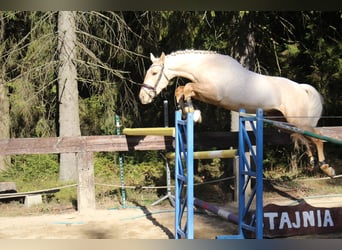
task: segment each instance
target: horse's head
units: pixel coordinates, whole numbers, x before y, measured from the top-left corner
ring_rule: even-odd
[[[163,89],[168,85],[169,81],[168,77],[165,75],[164,68],[165,56],[164,51],[159,58],[155,58],[153,54],[151,53],[150,57],[152,62],[152,64],[146,73],[146,75],[140,91],[139,96],[141,103],[146,104],[151,103],[154,97],[158,95],[161,91]]]

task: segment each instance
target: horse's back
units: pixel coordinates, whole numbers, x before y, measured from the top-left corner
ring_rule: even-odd
[[[254,87],[259,86],[253,90],[254,94],[250,93],[249,100],[256,99],[258,95],[259,97],[258,101],[263,100],[261,107],[265,110],[270,110],[274,109],[280,111],[285,116],[287,121],[297,126],[306,127],[312,127],[316,126],[322,112],[323,100],[318,91],[310,85],[306,84],[300,84],[287,78],[275,76],[269,76],[253,73],[248,81],[253,83]]]

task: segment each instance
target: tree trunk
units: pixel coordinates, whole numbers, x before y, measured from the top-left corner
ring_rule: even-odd
[[[77,73],[74,61],[76,57],[76,23],[75,25],[76,12],[70,11],[60,11],[58,17],[58,44],[60,64],[58,74],[58,86],[59,108],[59,137],[76,136],[80,136],[81,134],[80,130],[79,113],[78,92]],[[77,163],[76,154],[74,153],[64,153],[60,155],[60,168],[59,179],[62,181],[76,180]]]
[[[238,38],[236,41],[236,45],[233,49],[233,57],[235,58],[246,68],[253,71],[254,67],[255,53],[255,40],[253,24],[253,18],[252,13],[245,13],[238,22],[239,27],[238,32]],[[231,111],[231,131],[239,131],[239,116],[238,112]],[[247,130],[251,130],[250,124],[248,122],[246,125]]]
[[[9,127],[10,127],[9,106],[8,90],[3,79],[3,75],[2,74],[0,81],[0,118],[1,116],[0,123],[0,138],[9,138],[10,136],[10,131]],[[10,156],[0,156],[0,171],[1,171],[5,170],[10,163]]]
[[[0,138],[9,138],[10,136],[10,126],[9,103],[8,90],[6,85],[5,76],[5,71],[4,64],[3,64],[1,69],[0,82]],[[4,12],[0,11],[0,43],[3,44],[5,39],[4,37],[5,33],[5,22],[3,17],[3,13]],[[5,170],[10,163],[10,156],[1,156],[0,154],[0,171],[1,171]]]
[[[255,45],[254,25],[255,13],[251,12],[240,12],[235,21],[237,29],[237,36],[235,42],[235,46],[233,47],[231,52],[233,57],[237,60],[246,68],[253,71],[255,62]]]

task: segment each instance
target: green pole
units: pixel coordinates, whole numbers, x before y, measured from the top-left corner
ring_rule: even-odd
[[[268,119],[264,119],[264,121],[270,124],[279,128],[280,128],[298,133],[308,136],[318,139],[327,141],[333,143],[337,144],[342,145],[342,140],[337,139],[314,133],[313,132],[302,129],[289,125],[286,124],[282,122],[274,121]]]
[[[125,190],[124,173],[124,169],[122,153],[119,152],[119,162],[120,176],[121,188],[122,200],[122,204],[123,208],[126,208],[126,194]],[[121,128],[120,119],[118,115],[115,115],[116,133],[117,135],[121,135]]]

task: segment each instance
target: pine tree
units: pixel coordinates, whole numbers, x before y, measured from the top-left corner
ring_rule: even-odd
[[[5,75],[6,69],[6,65],[4,62],[4,54],[6,50],[5,33],[5,21],[4,16],[2,11],[0,11],[0,59],[1,57],[0,63],[1,67],[0,76],[0,118],[1,116],[0,123],[0,138],[9,138],[10,134],[10,125],[9,120],[10,122],[9,111],[9,106],[8,89],[6,85]],[[5,170],[10,161],[10,156],[0,156],[0,171]]]
[[[58,71],[58,92],[59,114],[59,137],[77,136],[81,136],[79,117],[78,91],[77,78],[77,72],[75,62],[77,52],[76,49],[76,13],[72,11],[60,11],[58,15],[58,43],[59,59],[60,63]],[[77,171],[77,159],[75,153],[62,153],[60,156],[60,169],[59,178],[63,181],[75,180]]]

